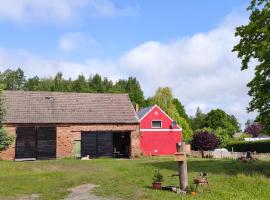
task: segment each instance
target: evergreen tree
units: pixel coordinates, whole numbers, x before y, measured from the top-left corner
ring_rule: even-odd
[[[205,115],[199,107],[198,107],[196,111],[195,117],[193,119],[192,117],[190,118],[191,124],[192,129],[194,130],[201,129],[205,127],[206,127],[206,121],[205,123],[206,113]]]
[[[3,128],[3,123],[5,112],[5,108],[3,96],[3,91],[4,85],[0,85],[0,151],[4,150],[10,146],[13,141],[14,138],[12,136],[8,135],[7,131]]]

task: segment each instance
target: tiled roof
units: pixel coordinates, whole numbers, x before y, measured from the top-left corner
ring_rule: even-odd
[[[144,117],[144,115],[148,113],[153,107],[154,106],[150,106],[139,110],[138,115],[139,119],[142,119],[140,118]]]
[[[118,94],[96,93],[76,93],[54,92],[43,92],[21,91],[4,91],[3,96],[5,100],[6,112],[4,123],[139,123],[137,115],[129,98],[128,94]]]

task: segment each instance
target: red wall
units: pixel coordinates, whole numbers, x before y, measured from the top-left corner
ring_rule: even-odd
[[[171,124],[172,120],[165,114],[163,113],[159,107],[155,106],[150,113],[148,113],[145,117],[141,119],[140,126],[141,132],[140,143],[141,151],[142,151],[144,155],[171,155],[175,153],[176,151],[176,143],[181,142],[182,140],[182,132],[179,126],[178,126],[173,129],[171,128]],[[152,128],[152,120],[161,120],[162,122],[162,128]],[[147,129],[148,130],[143,130],[143,129]]]

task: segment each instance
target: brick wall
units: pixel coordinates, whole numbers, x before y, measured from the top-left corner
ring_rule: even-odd
[[[81,131],[130,131],[131,135],[131,151],[130,153],[131,157],[136,157],[140,156],[140,141],[139,124],[127,125],[90,125],[78,125],[63,124],[59,125],[56,125],[57,129],[56,144],[57,142],[56,154],[57,158],[72,157],[73,153],[73,144],[74,140],[81,140]],[[15,158],[15,141],[7,150],[0,152],[0,158],[4,160],[11,160]],[[16,125],[10,125],[5,127],[11,135],[16,136]],[[31,126],[45,126],[43,125],[28,125]]]
[[[135,157],[140,156],[140,140],[139,129],[139,125],[58,125],[57,128],[57,158],[70,157],[73,155],[73,141],[76,140],[80,140],[81,138],[81,131],[130,131],[131,133],[131,151],[130,153],[131,157]]]

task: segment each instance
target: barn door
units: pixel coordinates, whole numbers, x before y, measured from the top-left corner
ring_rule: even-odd
[[[113,136],[111,132],[98,132],[97,137],[97,141],[98,147],[97,156],[100,157],[111,157],[112,155],[112,150]]]
[[[81,153],[82,157],[84,157],[88,155],[91,157],[111,157],[112,155],[112,142],[113,144],[112,132],[82,132],[81,135]]]
[[[56,158],[56,128],[54,127],[39,127],[37,130],[37,158],[40,159],[52,159]]]
[[[17,159],[32,158],[36,158],[36,131],[35,127],[17,127],[16,132],[16,145],[15,156]]]
[[[97,132],[82,132],[81,135],[81,156],[84,157],[88,155],[91,157],[97,157],[97,146],[96,142],[97,138]]]

